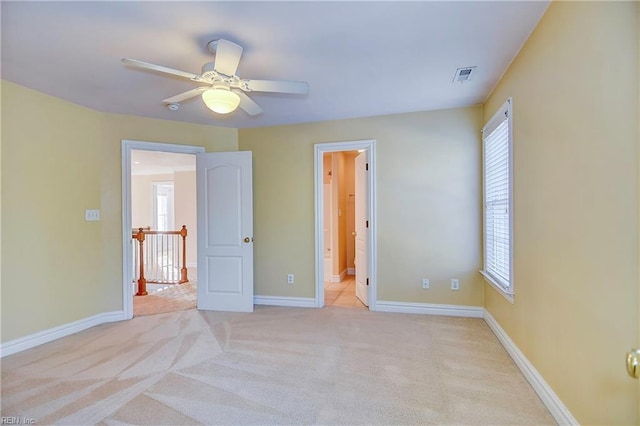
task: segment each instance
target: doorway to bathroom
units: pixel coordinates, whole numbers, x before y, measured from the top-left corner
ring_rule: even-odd
[[[375,141],[352,141],[316,145],[316,266],[316,298],[317,306],[335,306],[375,310],[375,304],[375,189]]]

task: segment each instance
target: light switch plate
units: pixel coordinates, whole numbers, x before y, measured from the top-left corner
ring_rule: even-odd
[[[451,290],[456,291],[457,291],[460,289],[459,286],[459,280],[457,279],[451,279]]]

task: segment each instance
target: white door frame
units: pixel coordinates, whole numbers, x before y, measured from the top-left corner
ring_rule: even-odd
[[[129,319],[133,318],[133,288],[131,238],[132,227],[131,184],[131,150],[137,150],[158,151],[163,152],[189,154],[205,153],[205,148],[200,146],[194,146],[162,143],[126,140],[122,140],[122,217],[123,259],[122,263],[123,269],[123,310],[125,319]]]
[[[324,203],[323,194],[324,190],[323,183],[323,153],[360,150],[367,150],[370,174],[369,178],[368,193],[369,241],[368,250],[369,286],[369,310],[375,311],[377,298],[377,245],[376,222],[376,163],[375,140],[359,140],[327,143],[319,143],[314,145],[314,157],[315,179],[314,184],[315,194],[315,303],[318,308],[325,307],[324,296],[324,220],[323,213]]]

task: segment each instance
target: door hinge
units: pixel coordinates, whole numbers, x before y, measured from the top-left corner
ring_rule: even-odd
[[[366,228],[370,227],[369,226],[369,222],[370,221],[366,220]]]
[[[369,278],[367,278],[366,281],[366,285],[369,286]]]
[[[368,172],[369,168],[369,163],[365,163],[365,170],[367,170]]]

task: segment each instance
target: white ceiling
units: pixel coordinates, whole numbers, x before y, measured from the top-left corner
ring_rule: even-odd
[[[135,176],[144,175],[171,175],[176,172],[196,171],[196,162],[195,155],[165,152],[159,151],[137,150],[131,150],[131,174]]]
[[[276,125],[398,113],[474,105],[484,101],[545,11],[549,1],[494,1],[327,2],[313,1],[287,2],[276,1],[188,2],[19,2],[1,1],[1,78],[101,111],[238,128]],[[308,95],[252,93],[251,97],[265,110],[261,116],[250,117],[240,109],[227,116],[215,115],[197,98],[184,102],[180,111],[171,111],[162,104],[161,100],[195,87],[190,81],[122,66],[121,59],[127,57],[199,74],[203,64],[214,60],[206,46],[208,41],[222,37],[243,46],[244,51],[237,73],[242,78],[293,80],[307,81],[311,87]],[[478,66],[472,80],[463,84],[452,82],[456,68]]]

